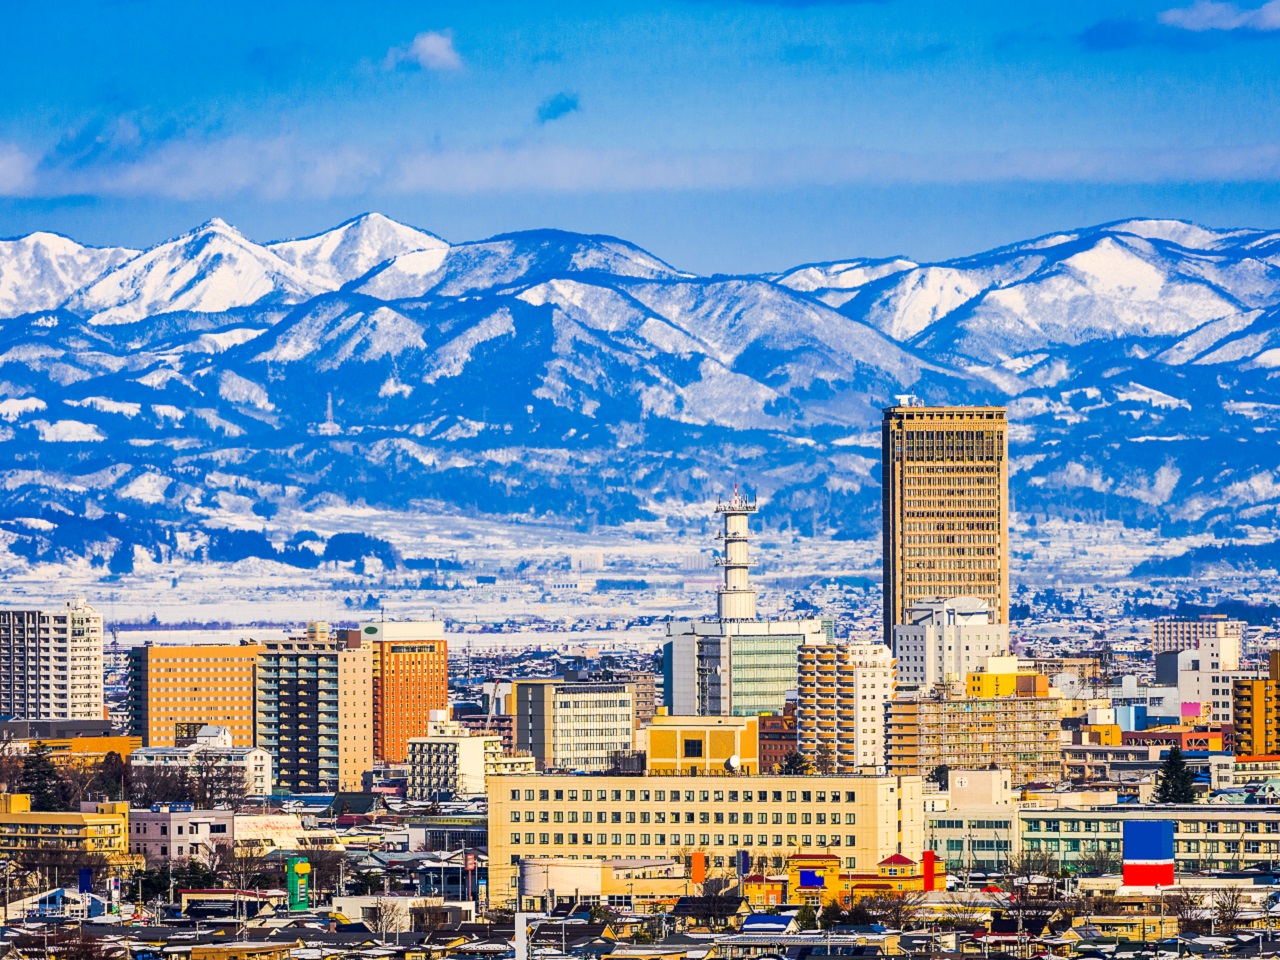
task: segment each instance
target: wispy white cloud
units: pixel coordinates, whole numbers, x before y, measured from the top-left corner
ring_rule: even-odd
[[[0,143],[0,195],[20,195],[31,187],[37,160],[15,145]]]
[[[390,70],[407,64],[432,71],[453,71],[463,68],[463,60],[454,47],[452,31],[428,31],[417,34],[409,44],[390,48],[384,60],[384,68]]]
[[[1234,3],[1211,0],[1197,0],[1189,6],[1165,10],[1158,15],[1159,21],[1165,25],[1196,32],[1217,31],[1249,31],[1266,32],[1280,30],[1280,0],[1271,0],[1257,8],[1241,8]]]
[[[315,144],[290,136],[261,139],[204,135],[165,142],[129,155],[67,160],[55,149],[42,156],[15,146],[0,145],[0,196],[54,197],[69,196],[152,197],[185,200],[252,196],[266,199],[356,196],[372,193],[467,194],[539,191],[568,193],[791,188],[858,184],[1095,183],[1111,184],[1280,182],[1280,143],[1246,147],[1149,150],[1024,150],[941,153],[871,150],[683,150],[595,148],[538,143],[471,149],[406,150],[402,144]]]

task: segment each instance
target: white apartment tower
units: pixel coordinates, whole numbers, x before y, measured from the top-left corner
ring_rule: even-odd
[[[905,612],[906,623],[894,626],[893,637],[899,685],[929,687],[939,683],[963,681],[966,674],[982,669],[988,657],[1009,655],[1008,624],[992,623],[987,602],[977,597],[930,598],[915,602]]]
[[[98,720],[104,719],[103,672],[103,627],[101,615],[81,597],[52,610],[0,609],[0,714],[23,719]]]
[[[878,642],[847,642],[804,645],[799,648],[797,723],[798,750],[821,772],[874,774],[883,770],[885,747],[885,706],[895,693],[895,673],[893,656],[888,647]]]

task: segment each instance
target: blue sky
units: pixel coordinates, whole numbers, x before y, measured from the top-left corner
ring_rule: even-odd
[[[9,4],[0,52],[0,236],[50,228],[91,243],[153,244],[216,214],[257,240],[307,234],[371,208],[458,241],[542,226],[618,234],[681,266],[703,272],[771,270],[807,261],[858,256],[948,257],[1061,228],[1133,216],[1181,217],[1215,225],[1280,226],[1280,2],[1024,3],[798,0],[690,0],[662,3],[485,3],[165,2],[106,0],[99,3]]]

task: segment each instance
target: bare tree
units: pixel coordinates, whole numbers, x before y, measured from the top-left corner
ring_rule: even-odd
[[[879,922],[888,927],[902,931],[913,929],[918,925],[926,895],[919,891],[901,891],[903,892],[880,893],[864,898],[861,902],[863,907]]]
[[[1098,848],[1087,852],[1075,861],[1078,873],[1083,876],[1102,876],[1119,872],[1122,866],[1121,858],[1118,853],[1104,849],[1100,846]]]
[[[1207,925],[1206,921],[1205,900],[1203,894],[1188,888],[1181,888],[1178,893],[1164,899],[1165,908],[1178,920],[1180,934],[1199,934],[1205,932]]]
[[[836,769],[836,760],[834,752],[828,743],[819,743],[813,759],[813,766],[816,771],[821,774],[831,774]]]
[[[949,894],[943,916],[944,922],[949,926],[956,929],[973,929],[986,919],[989,913],[982,896],[972,890]]]
[[[23,756],[16,743],[7,742],[0,745],[0,792],[9,793],[17,792],[23,769]]]
[[[211,871],[233,887],[242,890],[252,889],[260,877],[267,873],[269,864],[268,857],[256,847],[245,844],[237,844],[231,841],[222,841],[216,844],[209,855],[209,867]]]
[[[311,888],[318,892],[336,892],[339,875],[344,867],[346,856],[343,851],[330,848],[307,848],[305,855],[311,867]]]
[[[69,805],[72,809],[79,810],[81,801],[90,799],[97,784],[102,762],[79,758],[69,758],[66,762],[60,765],[60,772],[64,785],[64,792]]]
[[[403,904],[395,898],[389,897],[378,897],[373,907],[366,908],[364,914],[364,921],[378,937],[381,941],[386,942],[388,933],[396,933],[402,929],[405,914]]]
[[[193,756],[193,760],[187,779],[192,801],[198,809],[208,809],[223,805],[235,805],[248,794],[247,772],[225,761],[214,751],[198,749]]]
[[[1244,906],[1244,900],[1242,892],[1237,888],[1220,888],[1214,892],[1212,900],[1212,916],[1216,924],[1218,933],[1232,933],[1239,926]]]
[[[156,803],[189,802],[191,798],[191,793],[185,770],[169,767],[145,765],[131,767],[130,780],[130,801],[137,806],[148,806]]]

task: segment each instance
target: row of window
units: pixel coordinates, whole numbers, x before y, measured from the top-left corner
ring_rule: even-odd
[[[580,822],[578,810],[536,811],[538,823],[579,823],[599,823],[682,823],[763,825],[767,824],[782,825],[784,816],[782,812],[766,813],[740,812],[683,811],[675,810],[669,811],[599,811],[582,810]],[[785,814],[786,824],[823,825],[837,825],[844,825],[852,825],[857,821],[854,813],[801,813],[789,812]],[[522,811],[512,810],[509,817],[512,823],[534,823],[535,810]]]
[[[781,803],[785,794],[786,802],[825,803],[856,802],[856,791],[796,790],[705,790],[683,790],[683,802],[690,803],[727,802],[768,802]],[[667,802],[669,792],[671,802],[680,802],[682,790],[648,789],[595,789],[594,799],[598,801]],[[593,800],[593,790],[589,789],[538,789],[511,789],[510,796],[511,801],[535,801],[535,795],[538,801],[578,801],[580,792],[582,801]]]
[[[554,833],[512,832],[509,839],[512,845],[544,845],[683,846],[712,846],[749,847],[754,846],[791,847],[837,847],[842,845],[856,847],[858,838],[854,835],[816,835],[812,835],[789,835],[785,835],[753,834],[737,835],[678,833],[639,833]]]

